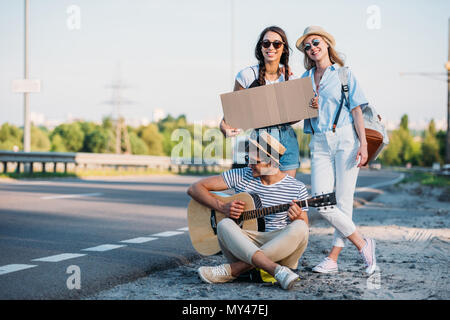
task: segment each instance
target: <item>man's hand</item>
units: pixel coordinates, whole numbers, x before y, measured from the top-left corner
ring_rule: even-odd
[[[288,211],[288,215],[291,221],[298,220],[296,219],[304,220],[307,225],[309,225],[308,216],[307,217],[307,212],[302,210],[297,204],[296,202],[292,201],[292,202]]]
[[[226,203],[223,204],[221,212],[222,212],[228,217],[234,219],[238,219],[241,215],[244,210],[244,208],[245,202],[237,200],[234,200],[234,201]]]

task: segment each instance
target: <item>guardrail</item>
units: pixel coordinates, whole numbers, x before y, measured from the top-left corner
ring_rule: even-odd
[[[2,165],[2,172],[6,173],[11,171],[20,172],[28,172],[32,173],[37,169],[43,172],[47,172],[48,166],[56,172],[63,167],[64,172],[86,169],[113,168],[117,170],[133,168],[156,169],[162,171],[166,170],[179,173],[189,171],[203,172],[224,170],[231,168],[231,160],[213,159],[207,159],[204,161],[199,161],[195,159],[171,159],[170,157],[162,156],[129,155],[119,154],[76,153],[46,152],[24,152],[0,151],[0,162]]]

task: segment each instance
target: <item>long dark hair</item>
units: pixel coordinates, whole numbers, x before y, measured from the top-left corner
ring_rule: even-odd
[[[259,65],[259,70],[258,81],[260,85],[265,85],[265,73],[266,71],[264,57],[262,53],[262,45],[263,39],[266,33],[270,31],[274,32],[280,35],[284,44],[283,48],[283,52],[280,59],[280,63],[284,65],[284,77],[286,82],[289,78],[289,65],[288,67],[290,50],[286,34],[283,29],[277,26],[271,26],[264,29],[261,33],[258,41],[255,48],[255,56],[258,61]]]

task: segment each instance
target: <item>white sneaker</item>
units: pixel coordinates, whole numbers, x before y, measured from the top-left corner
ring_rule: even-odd
[[[279,283],[283,289],[288,290],[290,290],[293,286],[295,282],[299,277],[298,275],[288,268],[284,266],[277,266],[275,270],[275,278]]]
[[[362,250],[361,249],[360,253],[365,263],[366,267],[365,272],[369,275],[370,275],[375,271],[376,267],[375,245],[375,240],[374,240],[370,238],[366,238],[366,244]]]
[[[231,273],[231,268],[229,264],[222,264],[222,265],[211,267],[200,267],[198,270],[199,277],[205,282],[208,283],[224,283],[232,281],[236,279],[236,277],[233,277]]]
[[[333,260],[328,257],[326,257],[323,261],[313,268],[312,271],[318,273],[337,273],[338,271],[338,267],[337,262]]]

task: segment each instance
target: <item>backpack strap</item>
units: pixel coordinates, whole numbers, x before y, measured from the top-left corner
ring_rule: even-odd
[[[252,88],[260,86],[260,84],[258,80],[258,76],[257,76],[255,71],[253,67],[250,67],[254,74],[255,78],[255,80],[250,84],[249,88]]]
[[[349,68],[347,67],[342,67],[338,69],[338,74],[344,94],[347,101],[349,104],[349,96],[348,77],[348,72]]]
[[[348,76],[348,67],[340,67],[338,70],[338,74],[341,84],[341,102],[333,124],[332,130],[334,133],[337,125],[337,124],[342,108],[345,99],[347,101],[347,105],[349,105],[349,97]]]

